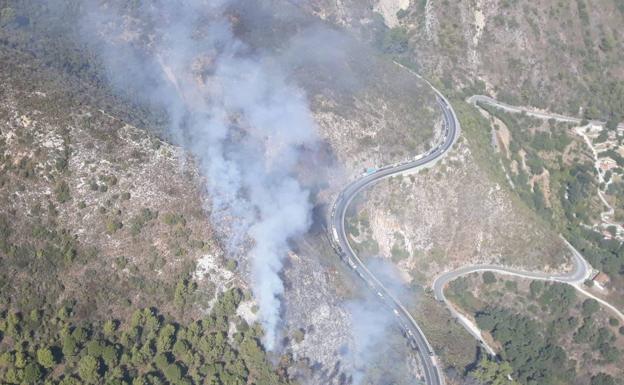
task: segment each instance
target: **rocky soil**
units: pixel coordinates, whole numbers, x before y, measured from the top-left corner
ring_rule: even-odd
[[[483,263],[494,263],[531,269],[548,270],[559,270],[565,262],[566,250],[555,234],[523,207],[507,189],[489,180],[486,174],[475,162],[467,140],[461,140],[446,159],[433,168],[414,175],[393,178],[376,185],[368,195],[367,201],[359,206],[358,219],[354,224],[359,234],[355,241],[366,242],[367,237],[375,241],[381,256],[392,259],[405,272],[422,284],[428,285],[440,273],[466,264]]]
[[[58,278],[69,294],[95,293],[92,302],[83,304],[83,313],[125,313],[130,302],[138,306],[170,307],[176,283],[186,277],[195,277],[202,295],[193,298],[197,312],[208,307],[214,292],[234,284],[245,286],[240,273],[229,270],[209,218],[209,198],[202,194],[203,181],[184,152],[98,108],[64,98],[50,89],[12,85],[8,76],[2,79],[1,133],[4,177],[0,193],[11,206],[0,208],[0,214],[25,220],[17,224],[25,235],[37,221],[54,221],[82,245],[92,245],[93,255]],[[346,352],[353,351],[352,322],[344,298],[354,298],[356,285],[341,268],[323,235],[324,219],[335,195],[347,182],[367,169],[406,160],[432,147],[440,119],[431,90],[417,78],[358,43],[346,38],[330,63],[303,62],[291,73],[308,95],[327,158],[304,165],[306,182],[312,187],[319,212],[312,235],[295,242],[298,250],[290,255],[283,276],[288,287],[283,302],[286,351],[295,360],[292,375],[312,383],[347,384],[354,367]],[[519,203],[506,187],[492,181],[475,159],[472,144],[463,138],[446,159],[431,170],[379,183],[360,203],[350,226],[361,249],[394,261],[407,279],[427,286],[438,273],[466,264],[488,262],[541,270],[565,268],[565,249],[555,234]],[[469,85],[475,77],[483,80],[487,89],[499,93],[505,88],[548,91],[549,101],[566,94],[579,65],[567,50],[562,57],[574,64],[565,75],[565,87],[554,87],[555,59],[547,36],[560,34],[533,31],[527,16],[545,17],[554,5],[533,4],[527,9],[504,9],[502,2],[486,0],[466,3],[400,1],[314,0],[301,7],[370,41],[389,27],[401,26],[410,32],[408,56],[433,77]],[[248,299],[238,312],[251,323],[255,321],[254,301]],[[591,15],[613,26],[611,5],[603,11],[592,7]],[[568,48],[583,37],[571,32],[562,38]],[[300,47],[315,53],[322,42],[301,42]],[[413,356],[406,357],[405,367],[417,374]],[[527,69],[521,79],[497,74],[521,73],[512,69]],[[331,168],[327,175],[313,175],[315,167]],[[495,15],[505,14],[502,24]],[[614,35],[608,27],[603,34]],[[406,9],[400,18],[395,12]]]
[[[438,79],[455,90],[477,84],[480,92],[487,92],[507,101],[573,114],[587,113],[607,118],[615,116],[621,120],[621,104],[624,75],[621,64],[623,40],[619,31],[624,8],[620,0],[608,0],[600,3],[584,0],[565,2],[552,0],[536,3],[502,0],[480,0],[460,2],[422,1],[410,1],[405,9],[402,1],[369,0],[364,2],[344,0],[335,2],[316,0],[310,3],[310,12],[353,31],[377,45],[393,30],[406,32],[408,47],[394,52],[412,63],[431,79]],[[398,16],[389,14],[389,9],[393,9],[402,6]]]
[[[190,278],[198,263],[199,290],[204,293],[202,303],[213,298],[215,292],[235,283],[236,276],[224,269],[224,259],[207,216],[200,186],[200,178],[192,163],[182,150],[91,105],[67,97],[63,87],[50,88],[46,82],[37,83],[34,73],[26,87],[17,70],[8,65],[2,75],[0,115],[2,122],[0,130],[0,153],[2,157],[0,195],[6,204],[0,209],[0,214],[11,221],[13,242],[37,239],[35,232],[45,229],[64,233],[77,247],[71,252],[84,256],[84,261],[70,265],[55,277],[62,289],[55,301],[73,298],[85,298],[78,306],[90,318],[114,315],[122,317],[130,310],[129,303],[138,306],[158,306],[162,311],[175,310],[171,302],[176,284],[183,278]],[[30,286],[36,275],[18,278],[21,285]],[[6,268],[12,270],[9,259]]]

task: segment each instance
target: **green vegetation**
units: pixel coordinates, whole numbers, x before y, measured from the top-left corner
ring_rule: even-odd
[[[601,373],[597,375],[592,377],[590,385],[617,385],[616,380],[612,377],[603,373]]]
[[[236,260],[232,259],[228,259],[225,264],[226,269],[233,272],[234,271],[235,271],[238,266],[238,264]]]
[[[582,305],[582,310],[583,314],[586,318],[591,316],[598,311],[600,306],[598,302],[595,300],[590,298],[585,300]]]
[[[470,375],[485,385],[517,385],[517,381],[510,380],[513,370],[511,366],[508,362],[497,362],[483,357],[479,362],[475,369],[470,372]]]
[[[545,287],[538,299],[538,301],[542,307],[542,309],[548,309],[548,312],[552,315],[563,315],[567,313],[569,308],[573,305],[576,299],[576,292],[574,288],[568,285],[562,284],[550,284]]]
[[[502,185],[507,184],[503,171],[500,166],[498,158],[492,150],[491,145],[490,124],[481,114],[470,105],[459,99],[453,99],[451,102],[456,112],[461,123],[462,131],[468,140],[476,161],[480,168],[488,172],[489,176]]]
[[[62,204],[63,203],[67,202],[71,199],[70,190],[68,184],[63,180],[56,185],[54,192],[56,196],[58,202]]]
[[[499,97],[512,104],[531,105],[574,114],[583,114],[586,118],[608,120],[611,127],[623,117],[624,83],[618,70],[622,51],[615,53],[622,43],[617,32],[618,25],[594,24],[600,8],[587,1],[533,3],[510,0],[498,2],[499,14],[490,18],[480,44],[476,48],[478,57],[485,60],[477,66]],[[597,219],[602,207],[596,196],[598,185],[593,164],[584,145],[568,134],[569,125],[553,122],[544,123],[525,116],[491,111],[508,126],[512,137],[508,156],[501,159],[492,153],[490,125],[479,116],[463,109],[462,102],[453,101],[472,151],[480,166],[489,172],[496,182],[508,185],[502,170],[508,173],[521,200],[556,231],[561,233],[589,258],[593,266],[607,272],[612,278],[624,275],[624,251],[619,242],[607,241],[603,235],[583,227]],[[563,288],[553,288],[541,281],[531,285],[529,298],[514,297],[512,313],[516,316],[544,317],[539,323],[539,333],[546,344],[551,328],[562,332],[579,329],[584,323],[583,318],[593,317],[594,305],[591,301],[581,305],[574,292]],[[446,1],[433,6],[440,20],[445,19],[435,31],[435,49],[443,51],[449,62],[412,57],[424,68],[433,63],[431,71],[441,75],[440,83],[447,89],[453,89],[456,82],[471,83],[474,72],[466,75],[466,52],[461,49],[473,29],[454,28],[456,18],[448,16],[470,8],[474,5]],[[540,70],[528,71],[532,64],[523,57],[518,58],[496,43],[508,43],[514,40],[503,30],[519,32],[530,40],[531,31],[526,28],[528,22],[537,41],[548,44],[573,62],[578,58],[578,64],[572,72],[560,68],[559,58],[555,58],[556,67],[549,73],[548,60],[540,60]],[[451,283],[452,299],[464,309],[479,311],[485,306],[471,291],[469,283],[458,280]],[[591,351],[590,358],[584,356],[579,365],[606,361],[609,349],[601,349],[591,342],[591,346],[574,347],[574,351]],[[478,280],[481,287],[491,287],[495,298],[508,298],[514,286],[508,281],[483,286],[484,276]],[[607,378],[604,383],[616,383],[608,375],[578,378],[578,383],[588,383]],[[571,335],[553,338],[552,344],[567,351],[571,350],[564,338],[571,339]],[[485,88],[475,82],[461,98],[475,94],[485,94]],[[519,76],[507,83],[504,73],[537,73],[536,78]],[[569,31],[580,32],[581,39],[559,39]],[[410,14],[402,25],[425,25],[422,19],[415,21]],[[624,193],[624,187],[612,182],[613,195]],[[529,378],[526,383],[549,384],[545,378],[539,381]],[[569,383],[564,374],[553,383]],[[616,0],[619,9],[624,11],[624,2]],[[549,27],[560,23],[564,30]],[[600,326],[592,325],[597,336]],[[543,313],[552,311],[554,319]],[[495,73],[487,72],[491,68],[497,69]],[[545,24],[542,14],[550,21]],[[497,74],[503,74],[503,79],[497,78]],[[579,20],[584,28],[578,28]]]
[[[506,378],[506,363],[510,365],[512,378],[522,384],[550,384],[573,383],[597,366],[619,363],[622,358],[614,328],[618,326],[599,317],[597,303],[591,299],[583,300],[577,298],[575,290],[568,285],[547,283],[540,281],[505,280],[499,277],[496,282],[484,283],[483,274],[474,274],[451,281],[446,296],[469,314],[473,314],[480,329],[488,331],[501,347],[501,362],[495,363],[483,360],[470,370],[470,375],[488,384]],[[578,373],[575,364],[569,357],[572,351],[584,352],[584,361]],[[478,299],[474,294],[474,290],[478,290]]]
[[[381,51],[388,54],[400,54],[405,52],[408,48],[408,38],[407,29],[403,27],[396,27],[387,30],[379,43]]]
[[[610,239],[605,239],[602,234],[592,230],[581,227],[575,227],[568,230],[570,235],[568,238],[575,248],[577,248],[593,266],[603,271],[613,278],[624,276],[624,249],[619,241]]]
[[[476,340],[459,324],[453,319],[445,307],[441,306],[432,296],[423,295],[414,307],[410,307],[409,309],[419,323],[422,325],[424,333],[432,344],[436,353],[447,366],[453,367],[460,371],[462,371],[474,364],[477,359],[476,355],[478,348]]]
[[[0,211],[0,383],[60,385],[87,384],[117,385],[198,384],[279,384],[285,382],[268,361],[260,343],[262,331],[259,325],[248,325],[235,314],[242,295],[237,288],[223,293],[213,302],[214,286],[207,280],[202,283],[202,296],[197,295],[196,283],[188,278],[194,269],[193,258],[164,258],[168,255],[183,256],[189,248],[203,248],[202,232],[188,226],[198,223],[189,201],[183,207],[170,206],[175,212],[158,221],[158,211],[146,208],[129,215],[133,206],[130,193],[119,191],[119,185],[137,175],[124,162],[113,158],[122,154],[111,150],[111,170],[100,172],[91,165],[91,174],[84,179],[87,191],[72,188],[77,177],[68,170],[69,156],[84,154],[93,147],[92,140],[100,140],[101,151],[109,155],[106,149],[116,145],[118,127],[99,115],[97,107],[134,124],[141,116],[108,95],[104,85],[98,90],[84,90],[98,81],[93,72],[96,65],[76,47],[60,47],[59,30],[44,39],[34,38],[27,29],[45,29],[57,23],[47,17],[66,17],[71,20],[71,15],[50,15],[54,8],[40,2],[24,1],[1,5],[3,22],[0,32],[1,93],[18,107],[0,108],[0,115],[37,111],[37,129],[43,135],[60,136],[65,146],[57,151],[39,146],[34,142],[31,130],[15,130],[17,146],[14,151],[34,154],[16,160],[5,154],[4,140],[0,138],[0,197],[4,203]],[[24,8],[35,8],[41,12],[22,27],[5,20],[24,18]],[[28,189],[28,200],[10,198],[15,192]],[[39,43],[55,55],[47,56],[39,50]],[[200,317],[197,310],[200,306],[211,311]],[[154,247],[155,239],[162,242],[162,248]],[[33,97],[35,90],[48,96]],[[72,125],[72,137],[64,128]],[[110,247],[111,240],[122,248]]]
[[[624,119],[624,80],[620,71],[622,59],[621,13],[611,11],[614,2],[617,9],[623,9],[622,0],[610,0],[598,5],[586,0],[526,2],[511,0],[497,1],[497,11],[488,18],[488,23],[480,35],[480,43],[475,48],[470,41],[475,32],[473,26],[461,22],[457,16],[474,12],[473,3],[447,1],[432,3],[420,1],[429,5],[430,10],[413,12],[419,6],[413,5],[408,13],[401,13],[400,25],[414,29],[407,32],[410,38],[409,49],[401,55],[401,62],[415,62],[417,67],[429,77],[440,76],[448,89],[458,89],[457,85],[478,81],[477,77],[487,79],[499,99],[512,104],[538,107],[575,115],[583,114],[587,118],[615,122]],[[440,22],[432,32],[425,17],[430,12],[435,13]],[[474,69],[472,62],[464,60],[474,52],[481,59]],[[522,44],[516,37],[519,33],[525,37]],[[562,57],[571,65],[561,66]],[[485,92],[471,92],[468,96]],[[539,69],[533,66],[537,60]]]
[[[55,103],[48,103],[41,112],[58,112],[58,105],[69,101],[72,106],[91,104],[98,107],[130,124],[139,127],[162,127],[162,116],[143,105],[138,104],[136,98],[128,97],[122,98],[111,88],[96,52],[89,52],[76,36],[80,33],[80,18],[85,9],[80,0],[65,0],[53,6],[47,3],[34,0],[0,2],[0,61],[4,74],[21,83],[19,89],[32,91],[44,87],[55,91],[48,93],[55,99]],[[53,158],[57,172],[66,172],[70,154],[69,141],[64,138],[65,150]],[[33,166],[25,159],[23,175],[34,174]]]
[[[489,271],[483,272],[482,279],[485,284],[491,284],[496,282],[496,278],[493,272]]]
[[[365,211],[361,211],[356,217],[349,213],[347,219],[347,228],[348,232],[351,237],[359,237],[358,242],[352,239],[354,249],[360,254],[364,254],[366,256],[376,256],[379,252],[379,244],[373,237],[369,219]]]
[[[501,120],[509,130],[511,137],[509,145],[509,157],[505,156],[501,157],[504,167],[514,184],[516,192],[524,202],[541,216],[549,221],[555,215],[561,215],[562,211],[569,211],[580,218],[588,218],[590,213],[588,200],[591,196],[592,182],[594,178],[593,165],[589,162],[579,165],[575,169],[567,170],[561,155],[572,142],[567,133],[568,128],[566,124],[550,121],[546,130],[540,127],[542,121],[523,115],[513,114],[504,112],[492,106],[483,104],[479,106]],[[569,199],[561,199],[561,203],[548,201],[544,194],[544,187],[539,183],[530,183],[531,178],[541,175],[545,170],[549,171],[550,181],[557,182],[568,194]],[[549,186],[551,192],[555,186]]]
[[[475,312],[482,307],[480,301],[472,294],[470,286],[470,280],[466,277],[460,277],[449,283],[449,288],[447,296],[450,300],[458,305],[462,308],[470,312]]]
[[[391,249],[391,256],[393,263],[397,263],[409,257],[409,253],[406,248],[405,239],[403,235],[399,232],[395,232],[394,237],[395,241]]]
[[[115,218],[111,218],[106,221],[106,231],[109,235],[114,233],[119,230],[123,227],[123,223],[122,222]]]
[[[187,303],[190,297],[197,288],[197,284],[195,282],[188,279],[181,279],[177,284],[175,289],[174,296],[174,304],[181,309],[183,309]]]
[[[500,342],[503,348],[502,357],[510,363],[514,370],[514,377],[524,384],[532,383],[545,384],[565,383],[571,382],[574,377],[574,368],[563,349],[548,338],[542,335],[539,330],[539,325],[528,317],[513,313],[507,309],[490,308],[484,310],[476,315],[477,324],[483,330],[490,332],[496,340]]]
[[[507,113],[488,105],[480,106],[504,122],[511,134],[509,149],[510,157],[501,156],[504,167],[513,181],[518,196],[531,208],[563,234],[588,260],[595,267],[607,273],[612,278],[624,278],[624,249],[620,241],[605,239],[602,234],[584,226],[598,219],[598,214],[603,208],[597,197],[597,176],[592,160],[578,156],[568,160],[563,157],[564,149],[573,144],[565,125],[548,122],[548,131],[539,130],[540,121],[524,115]],[[546,198],[541,184],[536,181],[531,189],[530,179],[541,174],[544,170],[548,171],[548,185],[551,197]],[[624,164],[624,158],[611,149],[607,155]],[[617,196],[620,192],[618,183],[612,183],[610,187],[611,193]],[[521,151],[525,154],[523,159],[528,169],[523,169]],[[583,151],[582,147],[576,151]]]
[[[55,311],[48,307],[42,312],[33,312],[28,317],[13,308],[0,307],[0,382],[8,384],[35,384],[39,383],[64,385],[75,384],[174,384],[178,385],[205,384],[278,384],[287,383],[272,369],[260,344],[261,330],[259,325],[248,325],[235,314],[242,297],[240,290],[232,289],[221,294],[208,316],[183,325],[165,317],[153,308],[137,309],[127,323],[114,320],[93,323],[80,321],[75,315],[71,307],[64,306]],[[231,323],[235,325],[235,333],[228,339]]]
[[[173,226],[178,225],[178,224],[183,226],[187,223],[186,222],[185,218],[180,214],[176,213],[166,213],[163,217],[163,222],[168,225]]]
[[[146,224],[158,217],[158,212],[153,211],[148,208],[143,208],[139,213],[130,220],[130,231],[133,236],[139,235]]]
[[[542,291],[544,287],[544,283],[541,281],[537,280],[533,280],[530,284],[530,294],[532,298],[536,298]]]

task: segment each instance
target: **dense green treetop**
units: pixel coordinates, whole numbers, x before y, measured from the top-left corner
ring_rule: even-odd
[[[262,332],[258,324],[251,327],[235,314],[242,297],[239,289],[232,289],[221,294],[208,316],[185,325],[167,319],[153,308],[137,309],[126,324],[115,320],[92,323],[77,320],[70,308],[64,307],[59,310],[38,312],[35,316],[23,317],[21,313],[7,306],[0,307],[0,384],[100,384],[139,385],[174,384],[178,385],[209,384],[284,384],[289,382],[280,377],[270,364],[259,340]]]

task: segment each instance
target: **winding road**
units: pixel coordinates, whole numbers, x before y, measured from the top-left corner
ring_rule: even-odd
[[[601,172],[599,164],[599,152],[593,144],[591,139],[587,135],[585,129],[591,126],[596,126],[603,127],[608,123],[598,120],[593,120],[585,122],[581,118],[574,117],[542,111],[530,108],[514,106],[504,103],[490,97],[482,95],[473,95],[467,99],[467,102],[480,109],[480,104],[486,104],[507,112],[514,113],[524,113],[529,116],[540,119],[548,120],[553,119],[560,122],[570,123],[578,125],[575,129],[576,134],[582,137],[585,143],[590,150],[594,159],[594,166],[598,176],[600,185],[604,183],[607,186],[598,189],[598,196],[607,209],[607,210],[601,213],[601,217],[604,227],[613,225],[619,228],[619,223],[616,223],[613,219],[615,211],[604,195],[606,187],[610,184],[603,179],[605,172]],[[624,122],[617,126],[617,130],[624,130]]]
[[[367,174],[349,184],[338,196],[333,206],[330,218],[333,246],[340,258],[349,265],[366,284],[395,315],[412,347],[416,349],[423,365],[425,381],[427,385],[444,385],[444,379],[432,347],[416,321],[404,306],[379,280],[367,267],[357,255],[349,243],[345,220],[348,209],[353,200],[361,191],[383,179],[396,175],[411,173],[434,165],[448,153],[459,136],[460,124],[450,103],[433,85],[416,73],[397,63],[401,67],[426,82],[436,94],[436,101],[443,114],[444,122],[444,135],[441,143],[426,153],[406,162],[390,165]],[[488,271],[530,279],[557,282],[569,284],[588,297],[593,298],[608,308],[624,321],[624,314],[612,305],[584,289],[582,285],[591,275],[593,271],[592,267],[574,247],[562,237],[562,239],[572,252],[573,270],[568,273],[549,274],[542,272],[529,272],[492,265],[476,265],[466,266],[440,275],[433,282],[433,290],[436,300],[444,302],[452,314],[483,346],[492,355],[496,355],[494,349],[489,346],[482,336],[479,329],[453,306],[444,295],[444,288],[451,281],[461,276],[475,272]],[[476,106],[479,103],[486,103],[510,112],[523,113],[543,119],[553,119],[574,123],[580,123],[581,119],[508,105],[486,96],[477,95],[466,100]],[[602,121],[590,121],[589,124],[604,125]]]
[[[553,119],[557,121],[570,123],[581,124],[584,120],[584,119],[543,111],[536,109],[510,105],[487,96],[483,95],[473,95],[466,100],[467,102],[476,106],[480,103],[487,104],[508,112],[519,113],[525,113],[529,116],[546,120]],[[598,120],[588,120],[587,124],[599,126],[605,126],[606,122]],[[624,123],[620,123],[617,127],[624,130]]]
[[[359,258],[349,243],[345,222],[346,213],[351,203],[359,192],[381,180],[395,175],[414,172],[425,167],[431,167],[449,151],[459,136],[460,124],[450,103],[437,89],[427,82],[432,88],[436,94],[436,101],[443,114],[444,122],[444,135],[442,143],[425,153],[408,162],[387,166],[366,175],[349,184],[338,196],[334,204],[331,214],[331,221],[332,237],[336,251],[339,255],[378,296],[388,308],[392,310],[411,345],[416,348],[423,365],[425,381],[427,385],[441,385],[445,383],[431,345],[414,318],[404,306],[376,277]]]
[[[536,280],[566,283],[578,288],[591,276],[593,270],[591,266],[574,247],[570,244],[562,237],[563,240],[572,252],[572,258],[574,268],[571,272],[567,273],[550,274],[542,272],[530,272],[493,265],[477,265],[465,266],[438,276],[434,281],[432,286],[433,288],[435,299],[445,304],[452,314],[464,327],[467,331],[477,339],[490,355],[495,356],[496,354],[495,350],[487,344],[480,331],[476,326],[454,307],[452,303],[447,299],[444,293],[444,289],[448,283],[457,278],[471,273],[489,271],[501,274]]]
[[[565,283],[570,285],[587,297],[594,299],[610,310],[624,322],[624,313],[608,302],[586,290],[583,286],[584,282],[591,277],[594,270],[581,254],[561,235],[562,240],[571,251],[574,268],[568,273],[549,274],[542,272],[530,272],[492,265],[477,265],[465,266],[438,276],[434,281],[432,286],[436,300],[444,302],[451,313],[469,333],[475,337],[486,350],[490,354],[494,356],[496,353],[492,347],[488,345],[477,326],[454,307],[444,294],[444,289],[448,283],[459,277],[476,272],[490,271],[498,274],[509,275],[529,279]],[[580,124],[582,120],[578,118],[534,110],[522,107],[511,106],[486,96],[476,95],[466,100],[477,108],[479,103],[484,103],[512,113],[523,113],[540,119],[554,119],[558,121]],[[590,121],[589,124],[604,126],[607,123],[600,121]],[[624,127],[621,123],[618,127]]]

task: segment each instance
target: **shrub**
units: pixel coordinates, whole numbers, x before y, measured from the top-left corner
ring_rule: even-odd
[[[293,333],[293,337],[294,341],[298,343],[302,342],[305,336],[305,333],[303,329],[299,328],[300,329],[296,329]]]
[[[407,30],[403,27],[395,27],[386,31],[381,44],[381,48],[385,53],[396,54],[405,52],[408,48],[408,37]]]
[[[37,360],[44,368],[48,368],[49,369],[55,366],[56,362],[54,356],[49,348],[42,348],[38,349],[36,354],[37,356]]]
[[[496,278],[493,272],[487,271],[483,273],[482,278],[483,282],[486,284],[492,284],[496,282]]]
[[[616,383],[614,379],[610,375],[602,373],[600,373],[597,375],[592,377],[591,380],[591,385],[616,385]]]
[[[29,384],[33,384],[38,383],[41,379],[43,374],[41,368],[37,363],[32,362],[28,364],[24,369],[23,382]]]
[[[538,280],[535,280],[530,283],[530,292],[532,297],[537,297],[541,292],[544,286],[544,284],[543,282]]]
[[[158,211],[153,211],[148,208],[143,208],[140,213],[133,217],[130,222],[131,222],[130,229],[131,234],[135,236],[139,234],[145,225],[145,224],[154,219],[158,217]]]
[[[106,223],[106,232],[109,234],[113,234],[118,230],[122,228],[123,226],[122,222],[116,219],[108,219]]]
[[[14,9],[10,7],[5,7],[0,10],[0,25],[7,25],[13,22],[15,18],[16,14]]]
[[[174,383],[174,384],[180,381],[182,377],[182,372],[181,368],[176,364],[174,363],[168,365],[163,372],[166,378],[170,383]]]
[[[89,383],[95,383],[99,380],[100,374],[99,376],[100,365],[99,360],[89,355],[85,355],[79,362],[78,368],[80,377],[85,381]]]
[[[71,198],[69,186],[64,180],[57,183],[54,192],[56,196],[58,202],[62,204],[70,200]]]
[[[172,226],[174,225],[181,224],[182,226],[186,225],[186,221],[183,215],[182,214],[170,213],[166,213],[163,217],[163,222],[168,225]]]
[[[599,303],[595,300],[590,298],[585,300],[582,305],[582,310],[584,317],[588,317],[592,315],[599,310]]]
[[[230,271],[235,271],[237,267],[237,263],[236,261],[232,259],[228,259],[225,265],[226,269]]]

